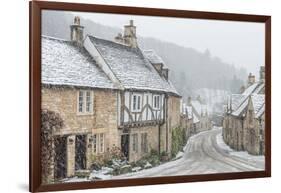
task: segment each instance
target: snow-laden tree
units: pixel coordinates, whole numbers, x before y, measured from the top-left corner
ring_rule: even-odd
[[[41,110],[41,156],[42,176],[42,183],[48,183],[53,179],[54,165],[54,158],[55,154],[54,143],[54,139],[53,132],[57,130],[62,128],[63,126],[63,121],[59,114],[49,110],[43,109],[45,110]]]

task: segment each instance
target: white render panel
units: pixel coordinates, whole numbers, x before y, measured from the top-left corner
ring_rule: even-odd
[[[130,99],[130,93],[129,92],[125,92],[125,105],[129,110],[130,108],[130,103],[129,105]]]
[[[142,92],[144,93],[138,92],[134,92],[126,91],[124,95],[125,97],[125,107],[131,112],[131,116],[133,121],[139,121],[141,115],[141,121],[148,121],[159,120],[164,118],[163,107],[164,109],[164,99],[165,95],[164,94],[160,94],[160,109],[153,109],[153,96],[155,95],[157,95],[150,92]],[[131,97],[135,94],[139,95],[143,98],[141,100],[142,106],[142,111],[138,112],[132,112],[130,100],[132,101]],[[124,113],[124,123],[129,122],[129,115],[126,110]],[[151,108],[147,107],[148,104]],[[152,107],[152,111],[151,109]]]
[[[129,120],[129,116],[126,110],[124,113],[124,122],[128,122]]]

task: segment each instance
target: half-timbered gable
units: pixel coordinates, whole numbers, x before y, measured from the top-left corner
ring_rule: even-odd
[[[85,42],[85,47],[94,58],[101,58],[95,61],[104,69],[109,69],[122,88],[119,97],[120,108],[119,125],[120,128],[163,124],[165,120],[166,106],[167,95],[171,94],[172,95],[179,96],[177,92],[170,82],[166,79],[167,77],[162,74],[162,70],[164,63],[161,58],[157,56],[158,61],[156,62],[162,67],[158,69],[155,65],[156,60],[153,60],[138,47],[130,47],[126,45],[98,38],[91,36],[87,36]]]

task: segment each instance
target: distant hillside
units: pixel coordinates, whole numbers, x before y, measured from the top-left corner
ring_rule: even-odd
[[[217,57],[213,57],[208,49],[203,54],[192,48],[187,48],[171,43],[152,38],[148,38],[138,37],[139,46],[144,49],[154,49],[163,59],[170,70],[170,78],[179,92],[186,98],[189,96],[195,96],[197,93],[193,91],[201,88],[205,88],[226,90],[234,92],[237,92],[246,78],[246,69],[238,69],[231,65],[223,62]],[[69,39],[70,35],[70,27],[69,27],[73,20],[73,14],[65,12],[53,11],[43,14],[42,20],[42,32],[44,35],[53,36],[58,38]],[[98,24],[89,20],[81,18],[81,23],[85,28],[85,34],[91,34],[95,36],[111,40],[119,33],[122,32],[122,26],[119,28],[115,28]]]

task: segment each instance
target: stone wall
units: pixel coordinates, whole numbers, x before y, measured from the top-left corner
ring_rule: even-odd
[[[168,142],[167,149],[167,151],[170,155],[171,151],[172,137],[172,129],[177,128],[175,127],[180,127],[180,102],[181,98],[173,96],[168,96],[168,112],[167,123],[165,124],[168,124],[168,141],[167,140],[163,140],[163,141]],[[166,145],[165,143],[164,145]]]
[[[148,154],[152,151],[150,150],[154,150],[158,151],[159,149],[159,126],[157,125],[155,126],[148,126],[144,127],[132,128],[130,130],[130,140],[129,161],[131,162],[139,160],[139,159]],[[143,133],[147,133],[148,146],[148,150],[146,153],[141,151],[141,134]],[[138,140],[137,151],[133,151],[133,134],[137,134]]]
[[[77,103],[78,89],[70,88],[42,88],[42,109],[47,109],[59,113],[64,122],[63,128],[55,132],[55,135],[64,136],[68,136],[67,145],[67,176],[73,176],[75,172],[75,135],[86,135],[86,168],[90,168],[92,162],[93,148],[91,139],[93,134],[104,133],[104,148],[105,152],[115,146],[120,147],[120,138],[118,134],[117,117],[117,92],[110,90],[93,90],[93,114],[79,114],[77,108]]]
[[[186,137],[187,139],[196,132],[194,130],[193,120],[191,117],[190,119],[185,115],[181,115],[180,119],[180,123],[181,127],[185,129],[186,131]]]
[[[252,122],[249,118],[246,113],[246,115],[244,119],[230,115],[226,115],[223,122],[223,138],[226,144],[230,146],[232,148],[238,151],[244,151],[244,150],[250,153],[250,154],[259,155],[264,154],[264,123],[264,114],[261,118],[261,120],[253,117]]]
[[[236,150],[240,151],[244,149],[243,144],[244,146],[244,139],[243,134],[244,136],[243,129],[243,120],[239,117],[234,116],[230,115],[226,115],[223,122],[223,138],[226,144],[227,144],[232,148]]]
[[[260,118],[256,118],[252,121],[250,121],[249,116],[246,115],[244,123],[245,128],[244,131],[244,146],[245,150],[249,152],[251,154],[257,155],[261,155],[264,154],[265,145],[264,142],[264,113]]]

